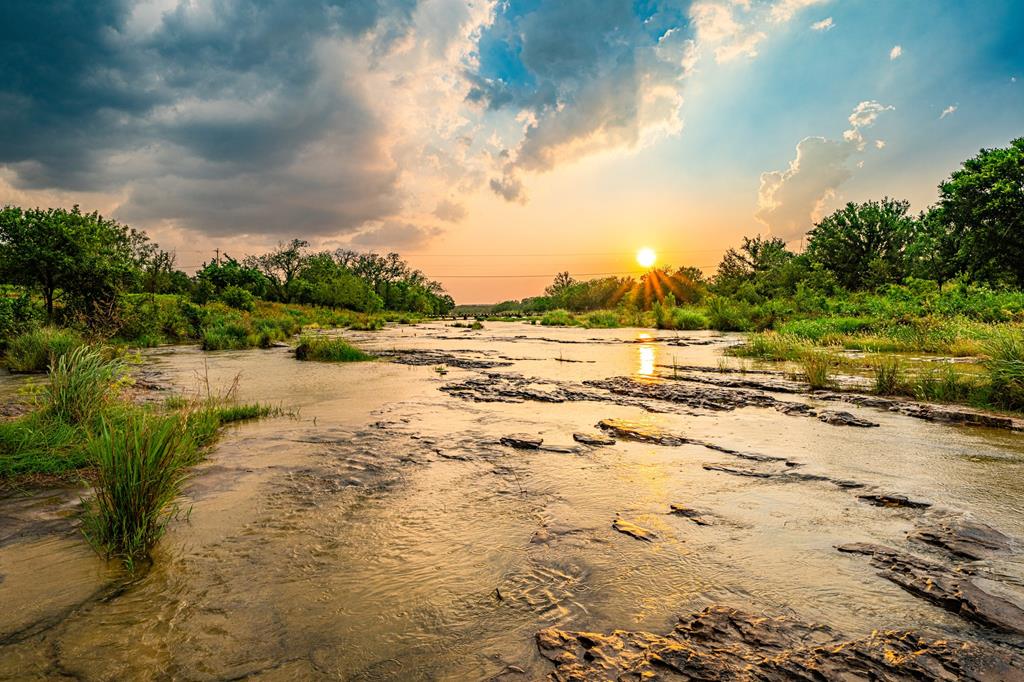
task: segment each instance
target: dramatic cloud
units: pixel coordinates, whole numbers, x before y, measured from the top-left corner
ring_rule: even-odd
[[[890,60],[895,60],[902,56],[902,45],[895,45],[890,51],[889,56]]]
[[[696,29],[697,37],[701,45],[713,48],[715,58],[718,63],[725,63],[741,57],[753,58],[757,56],[757,46],[767,35],[763,32],[755,29],[737,19],[735,12],[744,10],[733,5],[716,2],[697,2],[691,6],[690,17]]]
[[[767,226],[772,234],[791,242],[805,234],[822,211],[825,203],[835,196],[837,188],[853,176],[848,164],[852,157],[864,151],[866,143],[861,130],[873,125],[881,113],[894,108],[874,101],[863,101],[856,106],[848,119],[851,127],[844,132],[841,140],[833,140],[822,137],[806,137],[797,144],[795,158],[785,170],[762,173],[756,217]],[[879,139],[874,145],[880,150],[885,144]]]
[[[943,110],[940,115],[940,120],[956,112],[958,108],[956,105],[950,105]]]
[[[116,217],[150,227],[194,230],[207,236],[266,235],[267,242],[299,233],[315,238],[355,232],[367,222],[399,216],[405,205],[398,154],[404,162],[420,151],[399,148],[391,111],[377,98],[386,93],[376,80],[395,81],[384,65],[390,59],[410,59],[407,38],[415,33],[420,40],[420,62],[443,60],[471,16],[444,7],[445,23],[430,14],[442,0],[338,0],[304,4],[301,9],[286,0],[259,2],[183,2],[155,0],[135,4],[106,0],[75,5],[54,2],[8,3],[0,10],[0,31],[6,54],[0,65],[0,169],[6,167],[11,189],[20,193],[93,192],[114,200]]]
[[[827,18],[817,22],[811,24],[811,29],[815,31],[827,31],[832,29],[835,25],[831,16]]]

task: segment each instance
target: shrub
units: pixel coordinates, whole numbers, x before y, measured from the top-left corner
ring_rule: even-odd
[[[600,311],[594,311],[583,316],[583,325],[588,328],[616,328],[620,327],[619,316],[613,311],[604,310]]]
[[[11,372],[42,372],[47,370],[53,362],[82,344],[81,336],[72,330],[53,327],[44,327],[19,335],[10,341],[4,360]]]
[[[306,336],[301,339],[295,350],[295,355],[297,360],[305,361],[309,360],[314,361],[343,362],[364,361],[372,359],[372,356],[353,346],[340,337],[316,336]]]
[[[753,328],[752,314],[753,308],[749,303],[728,300],[722,297],[711,297],[707,303],[707,316],[709,328],[722,331],[747,331]]]
[[[709,326],[709,321],[707,317],[696,309],[680,307],[674,309],[672,313],[672,320],[674,328],[678,330],[694,330],[707,329]]]
[[[576,319],[567,311],[563,309],[556,309],[545,313],[541,319],[540,324],[546,326],[572,326],[577,324]]]
[[[90,452],[97,469],[94,499],[85,503],[83,531],[90,543],[105,556],[120,558],[130,568],[137,559],[145,558],[179,508],[177,501],[188,475],[188,466],[194,462],[195,448],[184,428],[180,416],[157,417],[137,410],[115,426],[106,420],[102,420],[99,432],[90,445]]]
[[[255,300],[252,294],[247,290],[237,286],[228,286],[223,290],[219,296],[220,300],[231,308],[252,312],[255,307]]]

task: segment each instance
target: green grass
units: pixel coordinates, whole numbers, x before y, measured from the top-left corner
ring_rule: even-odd
[[[541,319],[540,324],[546,326],[575,326],[577,322],[576,318],[566,310],[559,309],[546,312]]]
[[[1024,410],[1024,333],[1015,333],[1007,332],[994,337],[984,347],[986,358],[983,363],[988,378],[990,402],[1003,408],[1014,410]]]
[[[907,394],[910,390],[907,383],[906,370],[899,358],[888,357],[878,359],[872,364],[873,378],[873,391],[880,395],[892,395]]]
[[[309,335],[302,338],[295,350],[296,359],[304,361],[341,362],[351,362],[372,360],[373,356],[353,346],[340,337],[318,336]]]
[[[622,326],[619,315],[614,311],[606,310],[594,311],[583,315],[582,320],[583,326],[587,328],[606,328],[604,329],[618,328]]]
[[[729,348],[728,353],[734,356],[776,361],[798,361],[812,349],[812,345],[803,339],[792,335],[770,331],[766,332],[749,334],[743,344]]]
[[[58,358],[51,369],[48,382],[41,394],[44,407],[48,415],[54,419],[71,425],[88,424],[107,407],[115,397],[118,383],[125,373],[124,363],[118,358],[107,358],[101,349],[91,346],[80,346]]]
[[[167,524],[179,510],[179,497],[189,476],[190,466],[197,460],[197,450],[180,415],[156,416],[138,410],[116,425],[104,419],[89,446],[90,459],[96,467],[95,496],[84,503],[83,533],[96,550],[107,557],[121,559],[130,569],[137,560],[147,557],[151,548],[163,534]]]
[[[81,336],[73,330],[50,327],[42,327],[16,336],[8,342],[4,362],[11,372],[45,372],[53,361],[83,344]]]
[[[818,390],[833,387],[835,382],[831,374],[834,363],[833,359],[827,352],[811,351],[804,354],[799,363],[800,370],[798,376],[807,383],[812,390]]]

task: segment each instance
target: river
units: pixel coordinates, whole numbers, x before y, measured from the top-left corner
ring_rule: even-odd
[[[584,382],[625,376],[636,386],[680,383],[680,367],[720,368],[723,349],[739,337],[706,332],[558,329],[514,323],[488,323],[478,332],[434,323],[344,335],[359,346],[391,356],[392,361],[340,364],[295,361],[288,348],[203,353],[192,347],[163,347],[145,353],[145,368],[177,391],[195,390],[198,375],[224,387],[238,374],[240,399],[277,403],[294,414],[231,427],[213,447],[188,487],[187,508],[157,547],[152,568],[132,578],[95,556],[75,528],[80,489],[31,491],[0,498],[0,679],[43,679],[538,679],[553,670],[534,642],[539,629],[670,631],[677,618],[715,604],[824,624],[851,639],[885,628],[908,628],[953,638],[1020,648],[1022,637],[967,620],[883,578],[868,557],[836,551],[837,544],[874,543],[951,563],[942,550],[907,535],[943,519],[968,518],[990,525],[1010,537],[1024,537],[1024,440],[1018,432],[938,423],[878,408],[826,402],[798,393],[756,391],[774,400],[845,412],[879,425],[871,428],[836,425],[770,405],[702,406],[607,391]],[[995,553],[981,562],[988,591],[1024,606],[1024,558],[1015,550]],[[619,438],[613,446],[583,445],[572,434],[600,435],[596,423],[611,418],[685,438],[678,446]],[[869,493],[897,494],[932,504],[927,509],[875,505],[858,496]],[[521,449],[499,443],[511,433],[543,438],[544,449]],[[617,517],[651,532],[650,542],[612,528]],[[670,512],[672,503],[698,509],[700,521]]]

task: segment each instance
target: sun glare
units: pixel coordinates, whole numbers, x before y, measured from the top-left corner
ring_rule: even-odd
[[[657,256],[654,250],[645,246],[639,250],[636,255],[637,264],[645,268],[650,268],[655,264]]]

